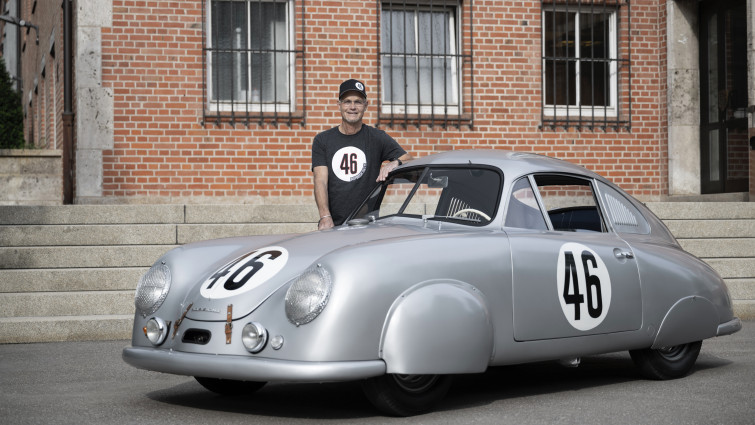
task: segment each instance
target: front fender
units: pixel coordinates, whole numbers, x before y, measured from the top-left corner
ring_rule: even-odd
[[[383,328],[380,346],[380,356],[385,361],[388,373],[411,374],[446,374],[475,373],[485,371],[493,353],[493,331],[487,307],[479,290],[468,284],[456,281],[430,281],[411,287],[397,298],[390,309]]]
[[[664,318],[651,348],[656,349],[663,347],[668,347],[701,340],[716,336],[719,323],[719,315],[714,305],[708,299],[698,296],[691,296],[680,299],[673,305]]]

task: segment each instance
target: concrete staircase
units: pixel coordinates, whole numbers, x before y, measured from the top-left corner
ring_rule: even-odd
[[[677,239],[684,249],[708,263],[725,279],[734,303],[735,312],[741,319],[755,319],[755,202],[667,202],[646,204],[667,226]]]
[[[245,235],[296,233],[314,230],[318,216],[314,206],[280,205],[75,205],[71,206],[0,206],[0,327],[0,343],[122,339],[130,338],[134,308],[134,291],[141,275],[165,252],[184,243],[214,238]]]
[[[308,232],[314,229],[318,217],[314,205],[75,205],[71,206],[0,206],[0,343],[120,339],[129,339],[134,311],[133,295],[140,276],[164,253],[176,246],[189,242],[229,236]],[[733,202],[648,203],[651,209],[664,220],[686,249],[711,264],[726,280],[735,303],[736,313],[743,318],[755,318],[755,203]]]

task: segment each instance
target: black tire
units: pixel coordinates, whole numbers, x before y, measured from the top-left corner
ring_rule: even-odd
[[[369,400],[378,410],[387,415],[394,416],[412,416],[429,411],[444,398],[452,383],[452,375],[410,375],[388,374],[363,381],[362,386],[364,393]]]
[[[195,377],[196,381],[205,388],[215,393],[228,396],[243,395],[247,395],[255,392],[263,387],[267,382],[246,381],[232,380],[215,378]]]
[[[671,347],[667,347],[659,349],[650,349],[634,350],[630,351],[631,357],[640,372],[646,379],[663,380],[679,378],[687,375],[694,365],[699,354],[702,342],[698,341]]]

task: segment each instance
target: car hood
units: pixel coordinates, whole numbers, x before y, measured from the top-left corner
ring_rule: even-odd
[[[192,258],[201,259],[214,258],[208,266],[205,261],[201,269],[192,273],[185,269],[191,269],[193,265],[187,264],[177,271],[192,283],[182,304],[187,318],[203,321],[227,321],[229,308],[233,320],[247,316],[283,285],[299,275],[308,267],[325,255],[339,249],[375,241],[426,235],[437,231],[416,226],[396,225],[373,223],[366,226],[342,227],[304,234],[232,238],[215,240],[182,246],[181,257],[186,258],[190,264]]]

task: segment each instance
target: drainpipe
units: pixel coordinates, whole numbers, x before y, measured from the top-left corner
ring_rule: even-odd
[[[74,113],[72,107],[72,63],[73,59],[72,42],[73,27],[72,14],[72,0],[63,0],[64,16],[64,110],[62,115],[63,123],[63,151],[62,155],[63,167],[63,204],[72,204],[74,199],[74,176],[75,162],[73,132]]]

